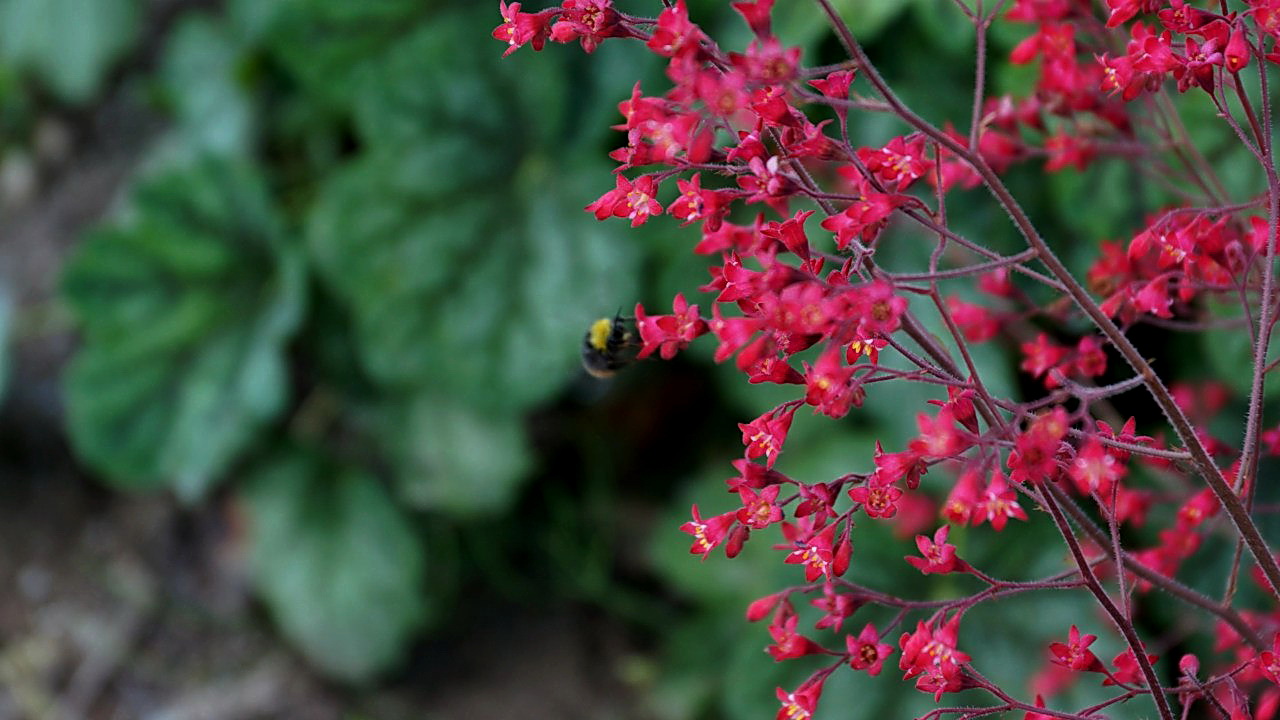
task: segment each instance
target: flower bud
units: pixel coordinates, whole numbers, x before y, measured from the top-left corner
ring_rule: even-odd
[[[1195,677],[1198,673],[1200,665],[1197,657],[1193,654],[1186,654],[1181,657],[1178,664],[1180,672],[1191,677]]]
[[[778,604],[782,597],[782,593],[775,593],[758,599],[752,602],[749,606],[746,613],[746,617],[749,622],[756,622],[767,616]]]

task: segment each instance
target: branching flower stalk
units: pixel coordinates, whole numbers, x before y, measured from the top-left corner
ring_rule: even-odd
[[[739,507],[704,518],[696,504],[682,530],[693,537],[692,554],[736,556],[755,533],[780,533],[779,562],[796,565],[797,583],[751,603],[746,619],[768,622],[770,655],[779,661],[818,656],[822,664],[798,688],[776,688],[780,720],[812,718],[829,677],[843,668],[878,676],[895,652],[902,677],[940,704],[924,718],[978,718],[1019,711],[1027,718],[1095,719],[1142,697],[1162,720],[1186,717],[1193,706],[1226,717],[1273,718],[1280,706],[1280,566],[1255,517],[1261,458],[1280,454],[1280,429],[1265,426],[1267,376],[1280,362],[1269,353],[1277,317],[1275,268],[1280,186],[1271,138],[1270,67],[1280,62],[1280,0],[1200,8],[1179,0],[1107,0],[1104,18],[1085,0],[954,0],[975,31],[973,100],[964,132],[928,121],[894,92],[830,0],[815,0],[848,57],[811,69],[772,32],[773,0],[732,3],[755,37],[745,49],[727,52],[692,21],[683,0],[664,3],[656,19],[624,15],[608,0],[568,0],[534,13],[500,2],[502,23],[493,33],[508,50],[577,41],[588,54],[605,40],[637,40],[666,61],[671,88],[659,97],[635,91],[619,105],[626,142],[610,155],[617,163],[614,186],[585,208],[599,219],[622,218],[637,227],[664,213],[701,230],[693,250],[712,259],[708,318],[681,293],[669,315],[634,309],[642,356],[672,357],[702,335],[716,338],[715,361],[732,363],[752,382],[795,386],[796,397],[741,425],[744,452],[727,484]],[[961,624],[971,608],[1015,595],[1084,592],[1110,625],[1083,617],[1044,649],[1045,665],[1075,682],[1093,674],[1114,694],[1085,708],[1056,707],[1053,682],[1028,690],[997,686],[981,670]],[[1127,239],[1064,238],[1037,228],[1006,181],[1010,167],[1042,161],[1045,173],[1079,171],[1108,158],[1133,164],[1166,198]],[[795,413],[804,407],[836,419],[857,410],[868,396],[907,382],[922,383],[935,393],[905,447],[878,448],[860,469],[823,482],[792,478],[780,460]],[[1243,332],[1252,344],[1248,391],[1235,399],[1225,383],[1162,376],[1129,336],[1141,324],[1166,332]],[[951,541],[952,528],[1047,522],[1061,538],[1071,564],[1048,578],[1007,580],[977,567]],[[923,575],[958,574],[979,589],[947,600],[913,600],[849,580],[858,522],[889,523],[915,542],[903,562]],[[1215,108],[1223,126],[1254,158],[1266,180],[1247,197],[1232,197],[1180,117],[1174,95]],[[1194,630],[1216,639],[1214,658],[1183,655],[1174,674],[1158,655],[1166,640],[1135,598],[1158,589],[1181,601],[1196,619]],[[955,229],[947,199],[980,185],[1008,218],[1026,247],[1009,255]],[[992,23],[1023,23],[1035,29],[1009,53],[1010,62],[1039,66],[1036,90],[1025,98],[990,93]],[[1222,602],[1186,585],[1177,575],[1211,535],[1228,536],[1237,548]],[[973,349],[1001,339],[1019,350],[1021,370],[1045,389],[1037,398],[996,394]],[[904,134],[888,139],[855,138],[851,118],[871,112],[895,117]],[[1207,426],[1234,399],[1248,407],[1236,449]],[[877,259],[910,242],[929,249],[926,266],[890,272]],[[1141,388],[1153,399],[1163,417],[1125,419],[1115,401]],[[1054,248],[1086,240],[1095,259],[1084,279],[1073,274]],[[1113,632],[1125,650],[1107,662],[1089,650],[1096,637],[1080,627]],[[807,600],[821,614],[811,631],[802,627],[797,603]],[[888,622],[853,621],[865,606],[892,612]],[[938,526],[902,509],[935,503]],[[1266,606],[1241,604],[1240,584],[1248,581]],[[985,297],[976,303],[954,290],[967,285]],[[1256,92],[1241,78],[1251,64],[1258,77]],[[969,691],[961,701],[942,706],[942,696]]]

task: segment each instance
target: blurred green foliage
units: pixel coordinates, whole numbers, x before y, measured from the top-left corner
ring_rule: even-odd
[[[288,380],[283,348],[298,326],[303,310],[304,272],[299,251],[286,240],[262,181],[251,169],[211,159],[187,170],[158,176],[136,188],[131,217],[89,235],[65,271],[63,289],[81,328],[84,343],[65,376],[71,436],[80,455],[123,487],[140,489],[169,484],[186,500],[199,499],[266,425],[284,410]]]
[[[433,554],[415,520],[462,523],[507,512],[534,465],[523,414],[555,397],[575,377],[581,332],[593,315],[635,302],[639,253],[581,210],[610,171],[599,148],[608,128],[580,128],[574,108],[614,100],[627,86],[567,66],[568,54],[522,65],[504,61],[488,34],[494,12],[467,4],[286,0],[274,3],[231,3],[222,15],[192,13],[178,19],[166,43],[155,85],[173,123],[116,220],[89,234],[65,269],[62,287],[84,340],[65,377],[70,430],[77,453],[116,487],[134,490],[167,487],[192,503],[229,478],[249,509],[255,583],[285,633],[324,671],[351,682],[370,678],[395,663],[426,617],[425,558]],[[106,72],[111,57],[98,56],[94,77]],[[569,91],[573,71],[588,90]],[[307,448],[282,457],[284,445]]]
[[[138,0],[0,0],[0,61],[34,77],[48,90],[66,102],[81,103],[93,99],[111,66],[129,47],[137,34],[140,9]]]
[[[646,691],[663,717],[765,718],[776,710],[772,685],[792,687],[812,669],[803,662],[771,663],[764,627],[743,628],[747,602],[802,578],[759,536],[738,559],[696,561],[678,527],[695,501],[708,513],[730,507],[723,483],[738,447],[729,421],[723,453],[711,437],[693,436],[698,467],[617,489],[609,455],[634,465],[671,451],[652,428],[671,424],[677,436],[696,425],[672,398],[695,396],[700,414],[748,419],[796,393],[785,388],[748,386],[731,367],[709,368],[710,346],[690,349],[699,366],[637,373],[649,386],[625,397],[645,406],[633,416],[581,414],[568,450],[528,431],[531,414],[616,391],[576,386],[580,337],[589,320],[643,300],[658,307],[706,282],[706,260],[690,254],[696,236],[665,217],[638,232],[594,220],[581,208],[613,185],[606,153],[620,142],[608,128],[637,78],[648,95],[667,87],[659,66],[640,47],[608,42],[588,59],[575,46],[500,58],[496,4],[413,0],[228,0],[220,13],[185,12],[169,32],[149,88],[171,122],[118,217],[88,235],[66,268],[61,289],[84,338],[65,380],[72,441],[81,458],[118,489],[171,491],[191,503],[216,490],[234,495],[247,512],[253,583],[282,630],[320,669],[343,681],[362,682],[395,667],[419,631],[449,616],[449,595],[474,564],[493,586],[520,584],[519,568],[534,547],[554,573],[538,590],[591,600],[661,634],[661,660]],[[72,103],[91,103],[137,38],[140,8],[131,0],[0,0],[0,124],[9,129],[28,123],[33,87]],[[968,123],[972,44],[950,4],[933,0],[839,0],[835,3],[893,83],[925,118]],[[894,383],[870,388],[864,408],[841,423],[800,413],[779,467],[804,482],[869,469],[876,439],[892,452],[906,445],[930,388]],[[1053,593],[1010,600],[975,612],[961,640],[984,671],[1013,688],[1043,663],[1042,645],[1088,613],[1084,595]],[[1015,187],[1030,211],[1060,238],[1115,236],[1135,221],[1133,179],[1122,164],[1101,163],[1084,175],[1027,170]],[[911,545],[868,521],[855,531],[855,579],[907,595],[953,596],[972,590],[959,578],[926,584],[901,558]],[[1015,579],[1057,571],[1063,561],[1045,528],[1015,524],[1001,535],[956,533],[963,557]],[[837,672],[827,691],[828,716],[908,716],[932,706],[887,668],[880,678]],[[779,3],[775,23],[784,42],[803,45],[809,65],[843,59],[821,18],[810,3]],[[1006,218],[977,193],[955,192],[948,211],[951,227],[1004,250],[1017,242]],[[690,0],[693,17],[735,50],[750,37],[727,3]],[[652,540],[636,540],[616,528],[623,492],[663,505]],[[658,600],[610,585],[617,555],[643,545],[645,582],[661,586]],[[997,393],[1018,394],[1007,347],[978,348],[983,378]],[[849,130],[861,145],[881,144],[906,129],[884,115],[857,115]],[[929,251],[918,237],[892,229],[879,250],[887,263],[910,265]],[[989,72],[996,91],[1028,88],[1028,71],[993,59]],[[995,59],[1023,34],[998,23],[992,37]],[[581,486],[545,476],[571,455]],[[74,14],[82,42],[51,41]],[[1099,698],[1093,688],[1079,688],[1065,700],[1079,705]],[[1074,242],[1073,264],[1087,263],[1091,244]],[[657,386],[682,371],[695,378],[671,390]],[[652,14],[657,3],[634,2],[631,9]],[[8,317],[0,304],[0,349]],[[525,486],[535,475],[551,489]]]
[[[427,554],[409,523],[383,485],[363,470],[340,466],[316,452],[294,452],[262,462],[261,469],[245,483],[245,497],[253,530],[252,576],[284,632],[325,671],[342,680],[365,679],[401,657],[408,636],[425,620],[426,598],[422,588]]]

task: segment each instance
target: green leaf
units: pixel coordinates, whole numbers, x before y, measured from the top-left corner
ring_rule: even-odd
[[[387,438],[399,472],[398,484],[401,497],[416,508],[443,511],[457,516],[504,510],[509,505],[519,484],[530,469],[532,458],[524,433],[522,419],[516,414],[486,414],[448,399],[420,395],[407,405],[387,414],[386,426],[380,435]]]
[[[313,455],[296,453],[276,459],[249,479],[243,492],[250,518],[251,568],[254,583],[285,635],[321,670],[338,679],[354,682],[367,680],[397,661],[426,617],[424,588],[425,552],[410,524],[378,482],[363,471],[333,466]]]
[[[364,63],[380,56],[400,38],[417,27],[427,8],[421,0],[365,0],[355,3],[344,0],[278,0],[269,20],[249,18],[251,25],[266,25],[265,40],[268,47],[316,100],[337,107],[347,107],[358,89]]]
[[[930,54],[941,61],[954,62],[968,65],[972,63],[976,38],[971,24],[958,7],[951,3],[938,3],[931,0],[915,0],[912,6],[914,23],[929,40]]]
[[[634,301],[634,253],[580,209],[596,184],[609,181],[607,170],[591,173],[588,167],[560,169],[531,156],[515,173],[514,186],[502,161],[454,137],[437,141],[367,154],[333,177],[323,189],[307,223],[309,246],[326,280],[353,311],[362,359],[374,379],[388,386],[407,386],[468,401],[487,411],[523,409],[554,394],[576,366],[582,334],[590,320]]]
[[[258,430],[282,411],[287,390],[283,348],[298,324],[303,302],[304,276],[300,254],[285,243],[279,221],[260,178],[247,168],[210,161],[184,172],[157,177],[136,189],[133,217],[127,222],[92,232],[65,269],[62,291],[82,329],[85,343],[71,363],[65,379],[71,437],[77,453],[120,487],[142,489],[171,484],[183,499],[199,498],[254,437]]]
[[[1207,376],[1225,382],[1239,398],[1248,398],[1251,391],[1254,345],[1248,330],[1238,326],[1210,328],[1195,335],[1199,351],[1191,350],[1192,354],[1207,359]],[[1241,313],[1222,303],[1208,303],[1208,309],[1211,317],[1240,320]],[[1280,383],[1269,377],[1263,389],[1264,399],[1272,400],[1280,393]],[[1274,357],[1280,350],[1280,337],[1273,332],[1266,357]]]
[[[0,61],[17,65],[33,73],[61,99],[73,103],[82,103],[93,98],[109,68],[129,47],[137,33],[139,22],[139,9],[136,0],[0,0]]]
[[[168,149],[170,156],[186,160],[208,154],[241,155],[247,152],[254,127],[254,113],[238,76],[244,55],[241,42],[223,23],[203,16],[190,16],[181,21],[170,37],[161,70],[161,80],[173,104],[177,122]]]
[[[832,5],[860,42],[868,42],[876,38],[883,29],[900,14],[910,8],[910,4],[899,0],[833,0]],[[785,3],[778,6],[774,13],[776,33],[784,41],[791,44],[812,45],[831,31],[831,24],[827,17],[813,6],[800,3]]]

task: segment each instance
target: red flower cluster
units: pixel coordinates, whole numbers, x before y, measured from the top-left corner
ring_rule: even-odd
[[[780,720],[812,718],[829,675],[842,668],[878,674],[894,648],[880,638],[915,623],[898,641],[900,671],[934,699],[969,687],[984,690],[991,706],[941,709],[936,713],[1094,719],[1112,704],[1146,697],[1163,720],[1203,701],[1219,714],[1270,720],[1280,707],[1280,643],[1267,650],[1260,639],[1280,634],[1280,566],[1258,529],[1253,495],[1262,454],[1280,455],[1280,428],[1262,429],[1264,379],[1280,362],[1268,353],[1280,302],[1274,263],[1280,191],[1272,148],[1270,100],[1251,90],[1280,59],[1280,0],[1247,0],[1245,9],[1194,7],[1181,0],[1106,0],[1102,16],[1086,0],[1015,0],[1000,17],[966,6],[977,34],[999,21],[1029,24],[1032,30],[1010,53],[1012,63],[1035,65],[1035,87],[1027,97],[987,96],[979,83],[967,129],[932,124],[905,106],[828,3],[818,3],[850,53],[848,61],[814,70],[772,33],[773,0],[733,2],[752,37],[743,49],[725,51],[691,19],[684,0],[667,1],[655,19],[627,15],[607,0],[569,0],[533,14],[504,3],[495,37],[514,49],[577,41],[587,53],[611,38],[632,38],[666,61],[667,92],[646,96],[638,83],[617,107],[622,117],[613,186],[586,207],[601,221],[620,217],[634,227],[668,215],[699,232],[692,251],[710,257],[710,317],[677,294],[670,315],[635,309],[641,356],[670,359],[702,335],[714,337],[716,363],[732,363],[750,382],[794,386],[792,398],[740,426],[744,451],[727,483],[737,506],[706,519],[692,507],[691,554],[736,556],[754,532],[781,532],[778,561],[793,566],[797,584],[751,603],[748,620],[770,619],[768,653],[777,660],[828,661],[795,690],[777,689]],[[1078,171],[1118,156],[1170,191],[1162,209],[1126,240],[1077,247],[1093,260],[1082,283],[1024,212],[1003,180],[1013,165],[1043,159],[1046,173]],[[1122,649],[1107,665],[1089,649],[1096,639],[1072,625],[1066,641],[1049,644],[1049,662],[1026,701],[992,685],[960,645],[959,620],[976,603],[1033,590],[1089,593],[1115,628]],[[783,453],[798,409],[840,419],[905,381],[931,387],[931,405],[900,407],[918,429],[888,453],[879,443],[857,472],[803,481],[784,475]],[[1237,328],[1257,351],[1249,397],[1237,397],[1217,383],[1169,384],[1130,336],[1139,323],[1180,330]],[[1164,687],[1140,638],[1133,595],[1154,587],[1214,617],[1219,659],[1184,663],[1177,687]],[[895,536],[916,541],[903,563],[926,575],[950,573],[956,597],[941,601],[893,597],[852,580],[854,536],[863,522],[895,524]],[[966,535],[1033,519],[1060,534],[1070,564],[1056,575],[1013,581],[988,576]],[[1195,147],[1167,95],[1191,90],[1252,155],[1267,183],[1251,195],[1217,178],[1210,158]],[[1027,243],[1022,251],[1006,255],[947,224],[953,191],[982,185]],[[1209,598],[1177,581],[1178,572],[1213,532],[1231,536],[1236,553],[1225,599]],[[1015,352],[1031,398],[1001,396],[972,350],[980,342]],[[1077,714],[1045,706],[1082,672],[1100,673],[1117,695]],[[1141,387],[1155,403],[1169,428],[1139,436],[1134,417],[1120,425],[1116,397]],[[851,114],[886,111],[903,126],[861,146],[848,136]],[[901,239],[932,251],[921,272],[890,270],[878,261]],[[1271,603],[1269,612],[1241,610],[1235,602],[1238,576],[1251,577]],[[841,629],[868,604],[896,609],[895,620],[851,634]],[[810,633],[791,603],[803,597],[821,614]],[[1242,414],[1247,420],[1238,442],[1211,434]],[[983,305],[955,288],[966,281],[987,295]]]

